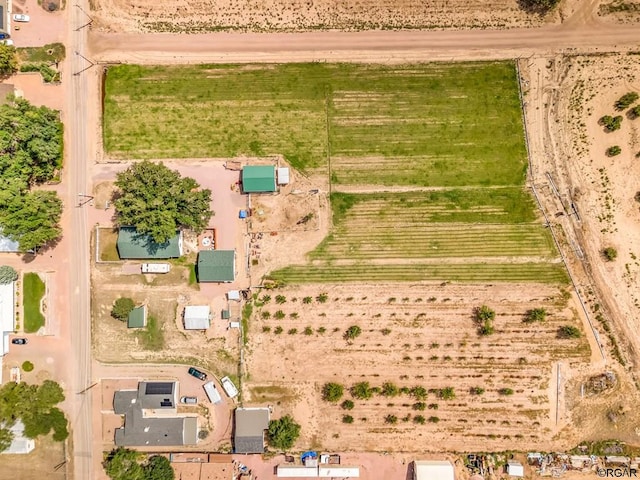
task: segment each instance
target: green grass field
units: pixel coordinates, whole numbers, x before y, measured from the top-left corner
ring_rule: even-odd
[[[41,280],[37,273],[26,273],[23,277],[23,297],[24,319],[24,329],[26,333],[36,333],[45,323],[45,319],[40,309],[40,303],[46,291],[45,283]]]
[[[522,183],[526,162],[514,67],[508,62],[429,64],[397,66],[348,64],[216,65],[146,67],[131,65],[111,67],[106,76],[104,114],[104,145],[109,156],[117,158],[187,158],[282,154],[294,167],[304,170],[326,166],[327,154],[331,155],[333,180],[341,184],[419,185],[423,186],[508,185]]]

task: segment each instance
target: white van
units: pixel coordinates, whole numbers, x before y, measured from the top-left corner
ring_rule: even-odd
[[[206,394],[209,399],[213,404],[219,404],[222,400],[220,393],[217,390],[213,381],[209,381],[203,385]]]

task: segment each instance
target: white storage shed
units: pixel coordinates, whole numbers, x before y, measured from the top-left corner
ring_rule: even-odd
[[[318,467],[308,467],[296,465],[278,465],[276,471],[276,476],[279,478],[318,478]]]
[[[211,315],[210,308],[207,304],[200,306],[186,306],[184,312],[184,326],[186,330],[205,330],[209,328]]]
[[[524,469],[523,465],[519,462],[511,460],[510,459],[507,463],[507,474],[514,477],[524,477]]]
[[[347,466],[338,465],[338,466],[321,465],[318,470],[318,476],[322,478],[359,478],[360,474],[359,467]]]
[[[414,480],[455,480],[454,468],[450,461],[442,461],[422,460],[414,462]]]

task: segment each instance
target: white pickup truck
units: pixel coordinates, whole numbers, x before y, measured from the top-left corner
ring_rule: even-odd
[[[146,273],[156,273],[160,274],[169,273],[170,269],[171,269],[171,265],[167,263],[143,263],[141,266],[141,270],[143,274]]]

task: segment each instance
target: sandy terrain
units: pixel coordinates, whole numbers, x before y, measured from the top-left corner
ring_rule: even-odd
[[[587,340],[569,341],[556,339],[557,327],[566,324],[579,324],[575,308],[563,292],[548,286],[532,286],[394,285],[295,287],[269,292],[273,299],[267,304],[254,310],[245,357],[248,376],[244,384],[244,400],[253,404],[269,404],[275,406],[275,414],[291,413],[303,424],[303,435],[298,447],[334,450],[401,451],[483,450],[504,448],[505,439],[516,438],[521,448],[542,448],[567,420],[563,398],[557,398],[558,378],[562,384],[587,367],[590,356]],[[320,390],[326,381],[338,381],[348,387],[360,381],[369,381],[373,387],[389,381],[400,387],[423,386],[428,389],[454,387],[456,400],[441,400],[432,392],[424,402],[439,406],[418,412],[411,407],[417,400],[406,394],[387,398],[377,395],[368,401],[355,400],[355,409],[348,411],[321,401]],[[491,304],[497,311],[495,336],[480,337],[472,318],[473,308],[483,303]],[[540,325],[527,325],[522,320],[526,308],[542,305],[551,313],[548,321]],[[362,327],[362,335],[349,343],[342,337],[351,324]],[[438,424],[416,425],[412,419],[415,415],[438,416]],[[303,304],[303,297],[318,295],[327,291],[328,302]],[[398,424],[388,425],[384,419],[389,413],[398,416]],[[343,414],[351,414],[356,421],[349,425],[341,423]],[[471,395],[470,387],[486,388],[484,395]],[[500,395],[500,388],[513,388],[513,396]],[[288,300],[276,306],[274,296],[282,294]],[[414,442],[415,437],[429,438],[428,442]],[[273,350],[284,353],[275,357]]]
[[[64,34],[65,16],[64,11],[50,12],[46,11],[38,5],[37,0],[19,0],[11,2],[12,13],[23,13],[29,15],[30,19],[28,23],[11,22],[11,37],[14,41],[16,47],[41,46],[50,43],[60,42],[64,40]]]
[[[637,337],[640,296],[636,285],[640,265],[636,259],[640,252],[640,214],[634,196],[638,188],[634,180],[638,176],[640,167],[635,156],[640,147],[638,133],[639,121],[625,117],[620,130],[607,134],[597,120],[604,115],[616,115],[613,102],[628,91],[639,90],[640,60],[634,55],[607,55],[594,57],[563,57],[532,59],[528,64],[526,101],[533,162],[533,178],[539,190],[545,209],[562,241],[566,255],[583,297],[590,309],[592,319],[600,331],[600,340],[610,350],[614,348],[613,342],[607,339],[607,328],[614,327],[623,358],[630,369],[637,374],[639,346]],[[618,251],[618,258],[612,262],[605,261],[600,251],[610,245]],[[623,153],[613,158],[606,157],[605,150],[612,145],[620,145]],[[577,207],[578,215],[571,215],[571,202]]]
[[[366,29],[445,29],[530,27],[561,20],[561,13],[555,12],[544,18],[524,12],[518,5],[517,0],[444,0],[425,2],[414,0],[360,0],[356,1],[336,0],[269,0],[257,2],[238,0],[180,0],[158,8],[158,4],[149,0],[93,0],[92,13],[100,30],[114,32],[129,32],[142,31],[199,33],[230,30],[247,31],[361,30]]]
[[[624,24],[636,23],[640,21],[640,2],[636,1],[622,0],[606,0],[601,2],[598,9],[598,15],[605,21],[613,23]]]

